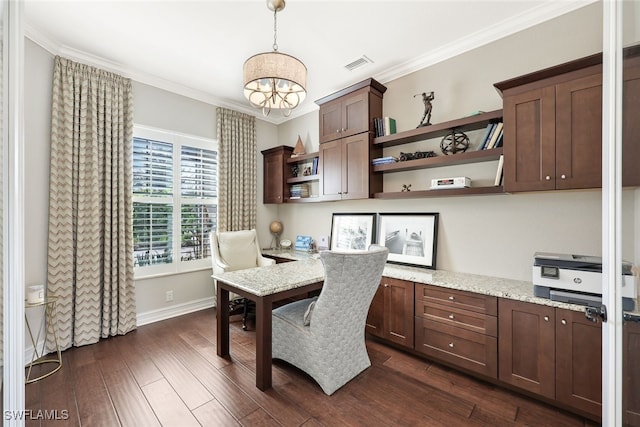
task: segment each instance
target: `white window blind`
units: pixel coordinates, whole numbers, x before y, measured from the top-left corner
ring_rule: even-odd
[[[133,202],[134,261],[136,268],[136,277],[152,274],[160,274],[192,270],[210,266],[210,262],[206,258],[210,257],[209,233],[217,227],[217,147],[214,141],[161,131],[142,130],[134,128],[133,161]]]

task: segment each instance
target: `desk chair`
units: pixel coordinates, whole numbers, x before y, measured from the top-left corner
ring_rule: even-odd
[[[325,278],[323,287],[318,297],[294,302],[275,309],[272,315],[272,352],[273,358],[281,359],[301,369],[313,377],[327,395],[331,395],[337,390],[371,365],[365,345],[365,323],[370,304],[379,285],[389,250],[381,246],[372,245],[368,252],[348,253],[329,251],[321,251],[320,256],[324,266]]]
[[[210,235],[213,273],[218,273],[239,270],[276,264],[274,260],[262,256],[256,231],[257,230],[253,229],[247,230],[223,232],[212,231]],[[249,312],[249,300],[231,292],[230,297],[230,309],[233,313],[241,304],[244,308],[243,313],[243,330],[247,330],[246,323]],[[217,281],[214,279],[214,295],[217,291]]]

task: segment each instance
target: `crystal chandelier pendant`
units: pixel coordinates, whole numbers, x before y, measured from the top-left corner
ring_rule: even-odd
[[[303,101],[306,95],[306,84],[307,70],[304,64],[295,57],[278,52],[277,37],[277,13],[286,7],[284,0],[268,0],[267,5],[269,9],[274,11],[274,36],[273,51],[257,54],[247,59],[244,64],[243,71],[244,95],[253,107],[262,109],[263,115],[267,117],[272,110],[280,110],[286,118]]]

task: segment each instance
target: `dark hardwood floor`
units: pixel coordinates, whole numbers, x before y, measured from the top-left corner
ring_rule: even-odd
[[[282,362],[276,361],[273,368],[273,389],[261,393],[255,386],[255,333],[242,331],[240,322],[231,323],[231,361],[218,357],[215,350],[215,309],[209,309],[144,326],[126,335],[104,340],[94,345],[70,349],[63,353],[63,368],[50,377],[26,386],[26,407],[32,414],[26,426],[198,426],[409,426],[503,426],[520,425],[543,426],[573,426],[596,425],[577,416],[418,358],[373,341],[367,343],[372,366],[331,396],[326,396],[315,382],[300,371]]]

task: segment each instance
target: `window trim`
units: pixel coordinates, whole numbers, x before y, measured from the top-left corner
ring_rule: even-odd
[[[180,161],[182,145],[219,152],[217,139],[213,139],[142,125],[133,124],[133,138],[144,138],[172,144],[173,152],[173,194],[171,198],[171,203],[174,207],[173,212],[172,230],[173,238],[173,253],[178,255],[171,263],[140,267],[134,267],[134,280],[138,280],[206,270],[211,267],[211,257],[189,261],[179,261],[180,251],[175,248],[180,246],[181,226],[180,213],[182,204],[204,203],[211,201],[217,206],[219,198],[211,199],[196,199],[188,197],[182,198],[180,185],[181,181]],[[157,197],[142,196],[132,195],[132,202],[147,202],[151,200],[157,202],[161,200]]]

